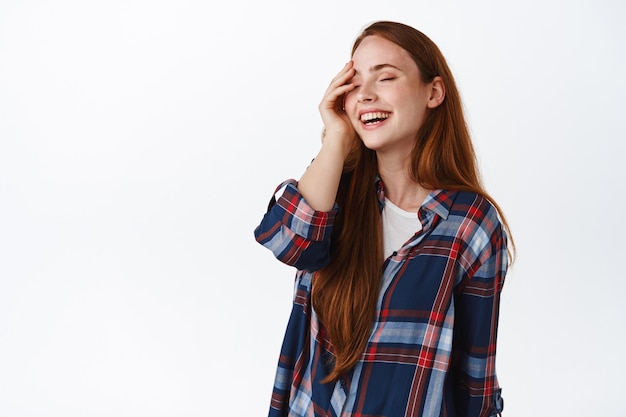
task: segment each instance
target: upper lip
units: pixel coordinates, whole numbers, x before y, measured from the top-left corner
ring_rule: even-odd
[[[359,118],[363,115],[369,113],[378,113],[376,112],[382,113],[386,113],[388,114],[392,112],[386,110],[374,108],[370,109],[364,109],[360,111],[359,110],[358,116],[359,114]]]

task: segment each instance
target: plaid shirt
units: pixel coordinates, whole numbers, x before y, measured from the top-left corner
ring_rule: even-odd
[[[311,290],[315,272],[329,263],[329,245],[334,219],[339,211],[337,205],[329,213],[312,210],[299,192],[295,180],[290,180],[280,185],[287,187],[277,202],[273,197],[267,213],[255,231],[256,240],[272,251],[279,260],[297,268],[293,306],[280,355],[270,408],[269,416],[398,417],[420,416],[473,417],[494,416],[500,412],[503,404],[495,370],[496,339],[500,295],[508,263],[505,234],[494,208],[486,199],[473,193],[436,190],[430,193],[418,213],[423,229],[385,261],[376,317],[366,349],[353,369],[334,383],[320,383],[329,374],[332,355],[326,332],[311,305]],[[382,207],[384,203],[382,181],[377,180],[378,196]]]

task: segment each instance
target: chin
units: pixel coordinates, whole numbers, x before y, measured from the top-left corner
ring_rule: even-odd
[[[372,141],[368,141],[361,139],[362,143],[364,144],[366,148],[374,151],[378,150],[380,147],[380,145],[379,144]]]
[[[388,145],[387,141],[375,138],[369,137],[370,138],[366,137],[364,139],[361,135],[361,140],[365,146],[368,149],[376,151],[384,149],[386,145]]]

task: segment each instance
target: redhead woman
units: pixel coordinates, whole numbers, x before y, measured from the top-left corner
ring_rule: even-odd
[[[411,416],[484,417],[498,415],[504,407],[495,368],[500,295],[510,260],[507,244],[508,227],[500,208],[481,186],[475,155],[455,81],[439,49],[426,35],[405,24],[384,21],[371,24],[355,39],[351,59],[331,82],[319,107],[325,129],[320,150],[299,181],[289,180],[280,185],[255,233],[255,238],[281,261],[296,268],[296,284],[292,310],[279,359],[269,416],[364,416],[407,417]]]

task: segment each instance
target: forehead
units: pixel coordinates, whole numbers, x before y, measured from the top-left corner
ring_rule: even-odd
[[[417,66],[407,51],[398,45],[379,36],[373,36],[365,37],[355,51],[352,58],[357,73],[367,72],[371,72],[382,65],[390,64],[396,67],[403,71],[408,71],[417,70]]]

